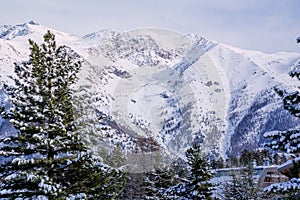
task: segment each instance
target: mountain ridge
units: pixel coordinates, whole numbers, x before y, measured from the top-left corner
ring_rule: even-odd
[[[296,82],[287,75],[300,59],[300,53],[285,53],[267,54],[256,51],[244,50],[220,43],[209,41],[199,35],[193,34],[183,35],[169,30],[153,29],[140,29],[121,33],[110,30],[105,30],[88,34],[81,38],[65,33],[44,27],[34,22],[29,22],[22,25],[0,27],[0,82],[8,82],[6,77],[13,74],[13,63],[28,59],[29,50],[25,48],[29,38],[39,42],[47,29],[53,31],[59,44],[64,44],[70,47],[83,57],[85,61],[80,76],[79,84],[91,85],[89,92],[102,99],[92,103],[93,108],[107,117],[100,125],[108,128],[104,135],[111,136],[107,140],[108,146],[119,143],[126,151],[151,152],[151,148],[160,149],[172,157],[183,157],[184,151],[194,141],[201,142],[206,153],[211,157],[225,157],[231,154],[239,154],[243,148],[251,149],[260,147],[264,141],[262,134],[266,132],[296,127],[299,123],[286,113],[282,107],[280,98],[274,93],[273,89],[275,85],[297,86]],[[290,124],[285,124],[273,115],[290,121]],[[103,143],[99,141],[95,148],[101,147]],[[93,139],[101,138],[103,133],[99,134]],[[147,143],[153,144],[152,148]]]

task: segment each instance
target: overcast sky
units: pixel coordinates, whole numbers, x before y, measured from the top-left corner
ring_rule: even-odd
[[[300,0],[105,0],[9,0],[1,2],[0,13],[0,25],[9,24],[13,25],[27,22],[33,20],[45,26],[76,35],[81,36],[88,33],[110,28],[117,31],[122,31],[145,27],[157,27],[171,29],[184,33],[197,33],[209,39],[242,48],[266,52],[289,51],[300,52],[300,45],[296,45],[296,39],[300,34]]]

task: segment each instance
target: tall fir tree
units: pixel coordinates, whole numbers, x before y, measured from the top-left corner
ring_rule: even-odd
[[[5,89],[11,100],[11,108],[2,112],[3,117],[9,119],[11,124],[15,127],[18,135],[8,135],[0,139],[0,155],[3,159],[0,168],[0,198],[6,198],[10,199],[47,197],[49,199],[65,199],[69,197],[80,199],[96,199],[104,195],[106,199],[113,199],[122,186],[121,182],[114,180],[122,180],[122,173],[103,165],[98,158],[90,153],[82,141],[79,129],[76,125],[74,116],[73,93],[72,88],[77,80],[77,75],[81,67],[82,62],[79,56],[67,46],[56,46],[55,35],[48,31],[44,36],[44,43],[40,46],[33,41],[29,40],[31,53],[28,62],[15,63],[15,76],[10,78],[15,82],[12,86],[5,85]]]
[[[260,193],[260,189],[258,185],[255,181],[254,170],[252,165],[248,163],[247,167],[242,168],[240,171],[234,171],[232,172],[230,180],[229,180],[222,185],[223,191],[221,191],[223,198],[221,199],[228,200],[233,200],[237,199],[242,200],[246,200],[253,199],[258,200],[262,198]]]
[[[223,200],[233,200],[240,199],[241,194],[242,194],[240,190],[241,190],[241,186],[240,181],[238,176],[235,172],[231,172],[233,173],[230,176],[230,180],[222,184],[221,188],[219,191],[219,196],[222,197]]]
[[[210,167],[208,161],[202,152],[199,144],[193,143],[192,147],[186,151],[186,155],[189,173],[186,179],[180,179],[181,183],[171,187],[165,191],[164,196],[170,199],[187,200],[209,200],[213,199],[212,193],[215,188],[213,184],[209,182],[214,175],[210,172]]]
[[[154,200],[169,199],[163,195],[166,190],[171,187],[177,183],[178,183],[174,169],[173,170],[170,166],[165,166],[161,165],[157,166],[156,166],[154,170],[149,172],[145,172],[143,176],[144,180],[145,194],[144,200]]]
[[[186,155],[188,163],[190,167],[190,174],[188,178],[190,182],[187,186],[187,191],[192,199],[194,200],[199,199],[208,199],[206,200],[212,199],[212,190],[214,189],[213,184],[209,182],[210,180],[213,176],[211,172],[209,170],[210,168],[208,160],[205,157],[201,150],[201,148],[199,144],[195,143],[193,143],[192,147],[187,150]]]

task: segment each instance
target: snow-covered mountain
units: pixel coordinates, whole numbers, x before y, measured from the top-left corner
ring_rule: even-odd
[[[59,44],[68,45],[85,59],[78,85],[89,85],[88,91],[93,98],[85,99],[92,109],[105,116],[99,125],[107,127],[105,134],[105,144],[118,144],[129,152],[140,152],[151,153],[161,150],[171,157],[182,156],[187,148],[195,141],[203,143],[203,147],[210,156],[233,154],[238,154],[244,148],[254,148],[262,145],[264,140],[262,135],[266,132],[277,130],[284,130],[299,126],[299,122],[287,113],[283,108],[281,100],[274,92],[274,86],[281,84],[285,86],[296,86],[298,83],[291,79],[288,74],[300,59],[300,53],[286,53],[266,54],[259,52],[240,49],[208,40],[196,34],[183,35],[173,31],[151,28],[139,29],[126,32],[118,32],[111,30],[105,30],[89,34],[81,38],[42,26],[32,21],[24,24],[15,26],[5,25],[0,27],[0,83],[9,82],[8,76],[13,75],[14,62],[28,60],[29,51],[28,38],[40,43],[45,32],[49,30],[54,33]],[[93,141],[93,145],[103,144],[103,135],[86,136],[87,140]],[[2,119],[0,126],[0,134],[6,134],[13,129]],[[5,105],[9,102],[1,89],[0,94],[0,104]]]

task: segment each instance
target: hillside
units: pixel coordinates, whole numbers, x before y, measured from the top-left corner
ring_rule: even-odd
[[[40,42],[46,30],[51,30],[56,36],[58,43],[71,47],[84,59],[84,63],[77,86],[89,85],[88,91],[91,96],[84,100],[89,106],[90,111],[106,117],[99,124],[107,130],[83,137],[96,149],[114,144],[118,144],[133,155],[130,159],[139,159],[140,152],[152,156],[159,150],[172,159],[182,156],[187,148],[195,141],[202,143],[205,151],[211,157],[239,154],[244,148],[250,149],[260,147],[264,141],[263,134],[267,132],[292,128],[300,125],[288,112],[283,109],[281,100],[274,92],[274,86],[281,85],[292,88],[298,84],[287,75],[300,59],[300,53],[286,53],[266,54],[259,52],[240,49],[231,46],[208,40],[196,34],[183,35],[174,31],[149,28],[135,30],[121,33],[111,30],[105,30],[88,34],[82,38],[45,27],[32,21],[21,25],[8,25],[0,27],[0,84],[9,82],[8,76],[13,75],[13,63],[28,60],[28,38]],[[0,134],[10,134],[13,130],[6,121],[0,120]],[[9,106],[9,102],[2,90],[0,90],[0,104]],[[95,116],[87,112],[87,118]]]

